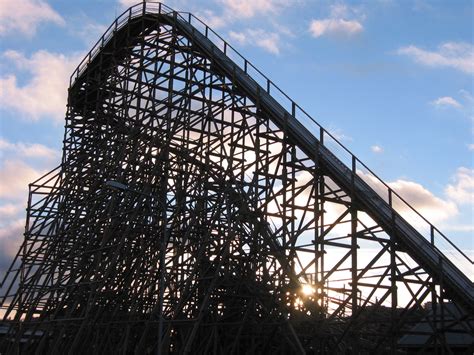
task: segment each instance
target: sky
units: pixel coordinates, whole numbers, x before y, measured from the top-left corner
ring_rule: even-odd
[[[192,12],[222,36],[373,170],[463,250],[473,250],[474,214],[474,88],[473,1],[378,0],[362,1],[272,0],[169,0],[164,3],[177,10]],[[0,0],[0,270],[5,270],[18,248],[24,229],[28,184],[60,164],[69,77],[82,58],[117,16],[138,1],[120,0]]]

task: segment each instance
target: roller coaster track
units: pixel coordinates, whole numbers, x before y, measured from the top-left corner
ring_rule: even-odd
[[[441,317],[442,328],[437,325],[436,313],[432,328],[433,335],[426,341],[425,349],[445,348],[449,350],[449,345],[437,339],[438,333],[449,332],[449,326],[443,326],[450,322],[459,326],[459,322],[470,320],[474,311],[474,284],[466,274],[472,267],[474,262],[433,225],[423,217],[399,195],[379,178],[360,160],[331,135],[239,53],[206,25],[191,14],[174,11],[162,4],[149,2],[136,5],[130,8],[117,18],[81,63],[71,77],[68,102],[68,119],[66,127],[65,152],[61,166],[56,170],[31,185],[30,200],[43,189],[49,186],[49,197],[41,201],[45,206],[66,204],[68,198],[65,194],[71,187],[78,188],[78,181],[71,178],[78,171],[68,167],[87,161],[95,148],[86,141],[87,136],[82,133],[87,124],[94,128],[94,119],[99,125],[106,125],[99,120],[107,120],[107,126],[119,131],[130,131],[129,136],[140,142],[152,142],[161,153],[159,159],[163,159],[163,165],[170,169],[173,159],[178,159],[183,164],[190,164],[201,171],[206,171],[207,177],[213,181],[210,189],[216,192],[228,209],[238,209],[233,218],[244,221],[245,229],[238,231],[243,235],[249,230],[259,234],[262,241],[262,251],[272,263],[280,265],[270,278],[276,284],[275,289],[257,296],[251,291],[246,291],[241,298],[251,299],[266,310],[269,324],[285,324],[289,331],[288,346],[276,341],[275,346],[270,345],[277,328],[261,335],[264,343],[253,348],[255,352],[273,351],[278,347],[283,352],[287,351],[303,353],[308,353],[318,348],[327,353],[332,347],[341,351],[379,351],[400,348],[400,337],[410,332],[408,324],[414,325],[417,321],[407,321],[413,314],[413,310],[422,308],[419,299],[424,299],[431,293],[433,303],[439,303],[442,309],[445,301],[454,302],[460,315],[456,320]],[[138,89],[141,93],[134,99],[120,101],[120,107],[127,112],[132,109],[137,117],[142,105],[141,86],[151,87],[150,82],[142,85],[142,77],[153,73],[143,64],[155,37],[157,54],[168,42],[176,54],[182,52],[185,58],[199,55],[203,59],[205,64],[188,64],[194,69],[199,70],[205,67],[206,72],[216,76],[222,82],[201,80],[200,89],[204,94],[206,84],[212,89],[219,87],[223,94],[239,102],[240,108],[231,109],[237,112],[251,112],[257,117],[265,117],[266,133],[260,129],[252,131],[257,124],[250,124],[245,135],[259,137],[267,141],[267,149],[272,141],[283,148],[293,149],[292,158],[284,158],[286,152],[280,153],[280,167],[272,174],[263,166],[259,167],[258,158],[255,158],[255,176],[260,176],[266,183],[264,187],[258,178],[251,180],[245,176],[245,155],[251,152],[257,157],[264,157],[271,165],[274,161],[270,153],[262,153],[257,142],[251,147],[245,137],[242,144],[221,136],[217,139],[242,153],[242,159],[231,157],[223,147],[219,153],[205,153],[220,157],[222,163],[217,163],[207,160],[206,164],[202,163],[204,155],[197,147],[181,147],[175,143],[163,144],[147,130],[137,128],[135,133],[132,121],[122,124],[117,114],[110,111],[99,113],[99,107],[109,105],[111,97],[123,95],[126,90],[120,82],[122,74],[117,74],[118,67],[126,67],[134,81],[139,82]],[[29,260],[44,260],[35,253],[32,245],[41,244],[38,250],[44,247],[43,234],[30,222],[26,235],[25,242],[2,283],[9,287],[2,301],[2,308],[7,309],[7,315],[12,315],[17,311],[15,326],[11,327],[10,333],[16,343],[25,342],[36,346],[35,332],[53,332],[52,328],[44,328],[43,323],[35,321],[35,307],[43,309],[44,314],[38,311],[39,319],[57,319],[60,324],[63,315],[58,313],[59,305],[72,320],[76,313],[83,314],[83,306],[79,306],[72,312],[71,304],[75,302],[80,305],[83,301],[72,296],[66,307],[66,296],[58,298],[52,307],[52,295],[47,301],[39,296],[35,300],[34,290],[41,289],[41,275],[36,270],[39,261],[28,264]],[[228,245],[223,236],[223,245],[209,261],[215,266],[206,266],[199,280],[211,280],[202,296],[192,304],[199,307],[199,312],[187,318],[179,318],[177,309],[173,319],[164,319],[163,312],[164,303],[171,302],[165,298],[173,293],[172,280],[165,280],[162,270],[158,280],[160,293],[156,296],[158,303],[152,312],[158,307],[159,320],[146,325],[141,336],[136,336],[135,341],[124,340],[120,351],[126,352],[132,349],[148,351],[154,347],[163,353],[172,352],[187,353],[194,349],[198,352],[211,352],[211,345],[202,341],[197,349],[198,333],[202,336],[211,323],[205,323],[206,311],[210,306],[222,279],[218,271],[227,262],[226,258]],[[285,292],[290,301],[280,301],[287,304],[302,302],[298,296],[292,296],[293,288],[301,282],[314,284],[316,294],[329,297],[332,310],[312,324],[325,324],[334,331],[326,330],[332,339],[328,344],[319,339],[317,345],[305,331],[304,322],[312,322],[307,319],[301,324],[294,320],[296,316],[289,311],[282,321],[276,314],[285,314],[281,305],[269,301],[269,293],[275,296],[280,292]],[[159,192],[144,184],[139,189],[110,178],[106,183],[108,189],[97,190],[97,199],[101,199],[103,194],[110,212],[116,204],[126,206],[135,206],[136,210],[144,209],[140,214],[144,213],[146,201],[151,205]],[[191,93],[193,85],[186,83],[185,88],[180,91],[170,84],[168,96],[161,99],[160,105],[164,104],[165,109],[151,109],[146,105],[140,118],[145,122],[145,115],[168,117],[167,134],[160,139],[171,142],[170,132],[181,132],[180,124],[171,113],[171,108],[194,112],[191,104],[185,109],[181,106],[179,96],[189,92],[189,97],[201,99],[204,95]],[[391,296],[390,326],[384,336],[371,335],[370,339],[356,340],[358,332],[356,324],[363,319],[371,306],[378,310],[384,307],[385,303]],[[71,335],[65,327],[49,340],[40,334],[39,349],[52,349],[57,352],[66,348],[73,352],[81,350],[80,334],[87,334],[88,315],[77,319],[78,333]],[[337,247],[349,251],[330,271],[323,271],[324,263],[320,256],[305,265],[298,253],[308,252],[308,247],[297,242],[298,236],[313,230],[316,238],[310,243],[315,249],[315,255],[322,255],[329,251],[323,247]],[[323,291],[319,290],[348,259],[352,262],[350,269],[352,280],[347,298],[338,301],[328,294],[335,291],[344,294],[345,290],[328,287]],[[348,208],[328,228],[317,216],[323,209],[319,204],[320,199],[329,203],[333,201]],[[379,254],[363,266],[357,260],[357,250],[361,239],[369,239],[383,246]],[[80,208],[76,206],[69,213],[78,214],[77,219],[69,222],[68,227],[61,226],[59,217],[50,218],[54,222],[43,222],[42,229],[47,225],[49,230],[57,228],[58,232],[48,232],[51,236],[58,235],[64,236],[72,231],[70,227],[81,218]],[[390,261],[378,283],[368,283],[363,279],[380,260],[382,253],[390,254]],[[162,77],[170,79],[177,74],[173,71],[188,70],[186,62],[178,63],[174,61],[174,54],[162,58],[157,55],[153,62],[155,67],[160,61],[170,68]],[[347,237],[347,244],[340,244],[337,238],[324,240],[337,225],[346,221],[351,224],[351,230]],[[407,303],[404,311],[399,313],[398,306],[397,286],[403,283],[411,293],[411,301]],[[307,206],[297,206],[295,197],[311,186],[319,192],[311,192]],[[305,185],[296,186],[296,173],[310,171],[314,179]],[[232,120],[228,119],[225,125],[236,134],[240,130],[244,135],[243,123],[232,116]],[[294,221],[299,219],[304,221],[309,208],[309,200],[316,205],[311,211],[315,217],[303,228],[304,222],[299,223],[300,234]],[[159,265],[165,265],[166,240],[170,243],[165,226],[163,233],[164,242],[161,247]],[[269,193],[257,192],[272,189],[278,184],[282,184],[284,192],[277,197],[268,197]],[[29,203],[29,219],[37,221],[42,218],[35,204]],[[243,325],[251,312],[245,311],[237,329],[236,338],[243,337],[244,332]],[[367,214],[375,224],[371,227],[362,228],[363,222],[358,217],[358,212]],[[22,291],[31,298],[22,301],[22,296],[9,295],[17,282]],[[93,251],[114,248],[116,244],[108,246],[107,232],[105,230],[102,244]],[[32,327],[28,336],[21,329],[22,319],[30,320]],[[269,211],[270,202],[279,204],[283,212],[274,213]],[[55,263],[58,265],[62,262],[52,256],[46,256],[43,263],[51,261],[53,270]],[[472,322],[462,325],[462,331],[472,335]],[[318,339],[329,336],[317,327],[313,331]],[[386,290],[381,300],[373,301],[375,293],[381,289]],[[185,297],[181,295],[176,307],[181,310],[187,302]],[[416,266],[410,267],[399,254],[408,255]],[[177,328],[178,321],[193,323],[191,328]],[[183,283],[183,293],[196,286],[194,282]],[[58,286],[57,290],[69,295],[68,287],[73,287],[74,282],[68,286]],[[230,349],[237,353],[246,351],[237,345],[237,339]],[[214,341],[214,352],[222,351],[226,346]],[[233,164],[243,173],[234,173],[225,167]],[[423,224],[415,227],[407,220],[414,217]],[[153,87],[158,88],[162,84],[156,83],[161,74],[156,70]],[[153,331],[160,335],[156,343],[150,340],[150,335]],[[134,59],[130,60],[131,48],[141,48],[138,55],[134,53]],[[107,349],[107,345],[102,345],[90,348],[95,352]],[[368,288],[368,295],[358,296],[360,288]],[[222,123],[224,128],[225,112],[214,121]],[[158,210],[167,210],[162,199],[157,205]],[[101,259],[97,256],[95,267],[99,274]],[[179,192],[176,190],[176,201],[172,207],[176,209],[179,203]],[[423,285],[417,291],[410,288],[411,283]],[[295,208],[303,210],[303,217],[299,217],[294,213]],[[247,245],[253,251],[252,239],[247,235]],[[76,154],[74,149],[81,146],[88,149]],[[110,224],[111,231],[122,222],[118,221]],[[316,307],[324,308],[324,302],[318,299]],[[316,267],[315,273],[310,278],[308,270]],[[190,126],[184,125],[182,129],[194,133]],[[196,252],[195,260],[201,260],[201,252]],[[222,216],[230,217],[229,211],[221,211]],[[294,266],[293,257],[300,265],[300,270]],[[99,184],[91,183],[87,190],[91,190]],[[306,313],[314,317],[315,312],[307,309]],[[53,247],[47,247],[48,253],[54,254]],[[193,268],[189,275],[200,274]],[[241,281],[248,284],[249,289],[253,288],[250,281]],[[288,217],[287,207],[294,209]],[[170,218],[166,213],[162,216],[165,221]],[[130,192],[139,197],[126,197]],[[193,79],[186,74],[186,79],[191,83]],[[284,172],[293,168],[293,175]],[[64,338],[72,340],[61,345]],[[180,331],[183,335],[181,340],[177,340]],[[280,221],[272,226],[275,217]],[[246,100],[252,103],[252,108],[248,111],[249,104]],[[87,122],[86,117],[97,117]],[[138,218],[134,213],[127,218]],[[186,45],[180,43],[183,37],[186,41]],[[100,319],[98,315],[93,317],[96,322]],[[17,265],[23,257],[22,267]],[[285,282],[289,288],[281,288]],[[332,183],[338,187],[331,190]],[[104,271],[105,276],[113,271]],[[83,224],[77,224],[78,228],[83,228]],[[68,269],[67,273],[73,273],[73,269]],[[175,158],[161,158],[162,155]],[[111,193],[121,194],[119,198]],[[128,230],[128,224],[121,227]],[[244,247],[238,252],[244,254]],[[324,177],[332,182],[324,182]],[[376,233],[384,233],[383,238]],[[100,221],[110,219],[101,217]],[[47,311],[48,307],[57,309]],[[159,43],[160,36],[165,38]],[[178,181],[175,177],[174,188]],[[173,272],[170,265],[169,275]],[[370,330],[374,335],[378,331]],[[227,102],[223,99],[218,104]],[[76,268],[85,267],[78,264]],[[200,182],[197,186],[207,183]],[[97,345],[101,342],[96,338]],[[206,115],[211,115],[210,109]],[[286,197],[288,191],[291,197]],[[55,249],[60,244],[54,244]],[[453,332],[461,331],[456,328]],[[117,104],[114,109],[119,110]],[[402,272],[402,268],[408,269]]]

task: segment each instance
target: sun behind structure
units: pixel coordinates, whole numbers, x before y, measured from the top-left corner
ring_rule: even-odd
[[[314,295],[316,289],[309,284],[302,284],[301,289],[302,294],[305,296],[310,296]]]

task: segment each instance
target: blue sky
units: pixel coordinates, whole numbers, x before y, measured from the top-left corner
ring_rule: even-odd
[[[466,251],[474,249],[472,238],[474,227],[474,176],[473,163],[474,141],[474,90],[473,1],[392,1],[388,0],[356,1],[210,0],[206,1],[174,0],[165,3],[177,10],[189,11],[203,19],[259,68],[320,123],[335,135],[361,159]],[[0,269],[16,250],[24,227],[24,212],[27,196],[27,184],[59,164],[61,150],[68,78],[81,59],[117,15],[136,2],[125,0],[22,0],[0,0]]]

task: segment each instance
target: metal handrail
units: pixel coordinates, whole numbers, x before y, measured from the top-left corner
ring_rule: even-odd
[[[317,126],[320,136],[319,138],[320,144],[324,145],[324,137],[328,136],[341,148],[348,154],[352,162],[351,174],[358,175],[357,164],[367,170],[382,186],[386,188],[388,203],[393,210],[396,210],[393,204],[393,196],[396,196],[409,210],[413,212],[425,222],[429,228],[430,237],[429,238],[431,245],[444,255],[444,253],[435,244],[435,237],[439,235],[446,242],[467,261],[474,266],[474,262],[435,226],[422,215],[402,197],[378,176],[364,163],[346,147],[332,134],[323,127],[280,88],[217,33],[201,20],[191,13],[187,12],[178,12],[159,2],[143,2],[132,6],[125,11],[109,26],[105,32],[80,63],[71,76],[70,81],[70,87],[81,76],[89,64],[95,57],[106,43],[112,38],[114,33],[120,29],[132,19],[140,17],[146,14],[153,14],[170,15],[191,25],[199,31],[195,24],[202,25],[204,31],[200,31],[206,38],[210,39],[211,34],[221,41],[224,54],[230,56],[229,50],[243,61],[243,66],[239,66],[248,76],[250,68],[263,79],[263,86],[268,94],[275,90],[289,101],[290,106],[288,110],[296,120],[298,110],[302,113],[304,117]],[[257,81],[256,77],[252,74],[252,78]],[[286,106],[279,101],[284,107]],[[217,46],[219,45],[212,41]]]

